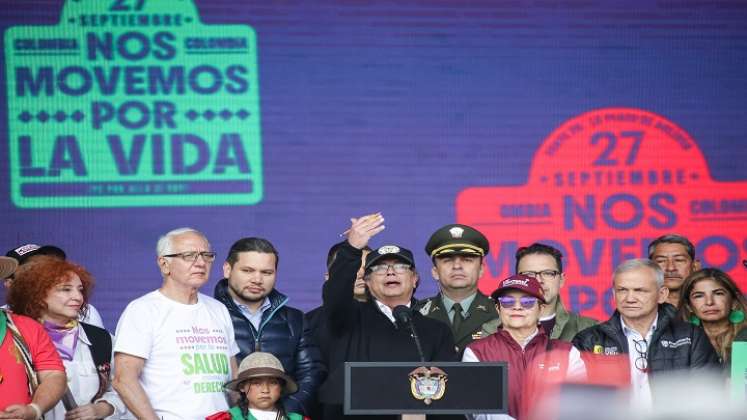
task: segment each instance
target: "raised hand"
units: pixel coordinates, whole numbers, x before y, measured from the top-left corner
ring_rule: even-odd
[[[347,241],[354,247],[360,249],[364,248],[368,243],[371,238],[385,229],[384,218],[382,214],[379,212],[372,214],[366,215],[359,218],[351,218],[351,226],[347,233]]]

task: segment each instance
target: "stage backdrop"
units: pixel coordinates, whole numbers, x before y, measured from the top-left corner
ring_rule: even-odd
[[[307,310],[319,304],[327,249],[349,225],[349,218],[381,210],[387,227],[372,244],[398,243],[414,250],[421,275],[420,298],[437,291],[423,247],[429,235],[441,225],[455,221],[473,225],[489,235],[491,250],[480,288],[487,293],[512,270],[515,248],[538,240],[552,243],[564,251],[567,281],[562,297],[570,309],[603,319],[613,310],[609,288],[611,268],[624,259],[644,255],[647,242],[660,234],[677,231],[693,238],[702,264],[727,270],[747,289],[742,259],[747,257],[747,77],[747,5],[743,2],[658,1],[426,1],[2,0],[0,23],[3,34],[0,209],[3,251],[27,242],[58,245],[97,277],[94,301],[111,329],[128,301],[159,286],[160,278],[155,263],[155,244],[160,233],[187,225],[205,232],[219,256],[204,292],[211,293],[230,243],[245,235],[269,238],[281,252],[278,288],[291,297],[291,304]]]

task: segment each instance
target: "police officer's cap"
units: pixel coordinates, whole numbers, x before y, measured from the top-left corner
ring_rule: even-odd
[[[460,224],[449,224],[439,229],[431,236],[426,245],[425,250],[428,255],[432,258],[439,256],[452,255],[470,255],[485,256],[489,250],[489,243],[486,237],[479,231],[469,226]]]

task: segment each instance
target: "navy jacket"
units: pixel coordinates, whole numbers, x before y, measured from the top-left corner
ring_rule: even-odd
[[[318,348],[311,337],[311,332],[304,320],[303,311],[285,305],[288,298],[273,288],[268,297],[272,306],[263,313],[258,331],[241,312],[229,294],[227,281],[224,277],[215,287],[214,297],[227,307],[234,326],[235,338],[241,352],[236,357],[239,362],[250,353],[257,351],[272,353],[280,360],[287,374],[296,380],[299,388],[297,393],[284,397],[283,401],[286,411],[306,414],[310,412],[316,398],[317,389],[325,377],[326,372],[321,362]]]

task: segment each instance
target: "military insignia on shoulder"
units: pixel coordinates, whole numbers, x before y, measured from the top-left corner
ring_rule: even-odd
[[[599,345],[594,345],[592,352],[594,354],[603,354],[603,346]]]
[[[427,316],[432,305],[432,300],[428,300],[427,303],[420,308],[419,311],[423,316]]]
[[[479,304],[481,305],[477,305],[476,308],[477,309],[484,311],[487,311],[487,307],[486,309],[485,305]]]
[[[482,331],[478,331],[474,333],[471,336],[473,340],[477,340],[485,337],[487,335]]]
[[[437,367],[425,368],[427,367],[418,367],[409,374],[411,393],[414,398],[418,400],[422,400],[426,405],[430,405],[432,401],[441,399],[446,391],[447,374],[442,370]]]

